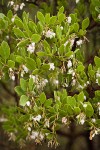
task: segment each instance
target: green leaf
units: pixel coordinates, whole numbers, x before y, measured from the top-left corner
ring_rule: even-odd
[[[0,70],[1,70],[3,65],[2,62],[1,57],[0,59]]]
[[[2,57],[2,58],[6,60],[8,57],[9,59],[10,52],[10,48],[7,42],[3,41],[0,48],[0,54]]]
[[[49,43],[45,40],[43,42],[43,46],[46,53],[50,53],[51,48],[50,47]]]
[[[29,79],[29,85],[28,83],[29,87],[29,90],[32,91],[33,89],[34,83],[32,78]]]
[[[46,53],[41,51],[36,53],[38,54],[37,55],[40,57],[42,57],[46,56]]]
[[[82,110],[78,107],[74,107],[74,111],[76,115],[80,113],[81,111]]]
[[[43,30],[43,26],[40,21],[39,23],[38,21],[37,26],[37,30],[38,34],[42,34]]]
[[[37,17],[39,21],[43,24],[45,23],[45,19],[44,15],[40,12],[37,12]]]
[[[50,66],[49,64],[43,64],[41,67],[41,71],[42,69],[46,71],[47,70],[49,70]]]
[[[24,23],[28,23],[29,17],[29,13],[27,13],[24,11],[22,15],[23,21]]]
[[[33,42],[38,43],[40,41],[41,37],[39,34],[33,34],[31,38],[31,39]]]
[[[20,63],[24,63],[25,61],[23,57],[21,56],[16,56],[16,62]]]
[[[77,20],[77,13],[73,14],[70,14],[71,20],[72,18],[71,22],[72,24],[77,22],[78,18]]]
[[[95,64],[99,69],[100,66],[100,58],[96,56],[95,56],[94,60]]]
[[[16,18],[15,21],[14,21],[17,26],[17,27],[22,28],[23,28],[23,22],[20,20],[22,19]]]
[[[29,44],[29,39],[23,39],[25,40],[21,40],[17,45],[19,47],[23,47],[27,46],[28,42]]]
[[[88,17],[82,21],[82,29],[85,30],[89,25],[89,18]]]
[[[5,21],[1,19],[0,20],[0,29],[2,30],[6,28],[5,23]]]
[[[64,54],[64,49],[65,49],[64,45],[61,45],[59,48],[59,54],[62,55]]]
[[[44,104],[44,103],[46,100],[46,96],[44,92],[42,94],[41,92],[40,99],[40,103],[43,104]]]
[[[67,99],[67,104],[71,106],[72,107],[76,106],[76,101],[74,97],[68,96]]]
[[[96,6],[95,9],[100,15],[100,6]]]
[[[33,21],[29,21],[29,28],[34,32],[38,31],[37,30],[37,27],[35,23]]]
[[[68,52],[64,55],[68,58],[70,58],[73,54],[73,52],[71,51]]]
[[[41,64],[41,59],[37,58],[36,60],[38,68],[40,68]]]
[[[27,84],[26,79],[25,81],[22,77],[20,80],[20,84],[21,88],[23,91],[27,91]]]
[[[79,28],[79,24],[78,23],[74,23],[73,27],[74,25],[74,31],[77,32],[78,32]]]
[[[81,49],[77,49],[74,51],[74,55],[75,54]]]
[[[59,14],[58,17],[58,19],[60,23],[64,21],[65,17],[65,14]]]
[[[50,13],[47,13],[45,16],[45,20],[46,24],[49,24],[50,20]]]
[[[40,70],[39,69],[35,69],[32,73],[35,75],[36,74],[37,75],[38,74]]]
[[[100,119],[98,119],[97,118],[96,123],[100,129]]]
[[[48,108],[50,105],[51,107],[52,101],[52,99],[47,99],[44,104],[44,106]]]
[[[80,35],[78,36],[84,36],[86,34],[86,30],[84,30],[80,29],[78,34]]]
[[[15,66],[15,62],[11,60],[8,60],[8,65],[10,68],[14,68]]]
[[[59,10],[58,14],[59,13],[60,14],[64,12],[64,7],[62,6]]]
[[[81,91],[77,97],[77,99],[79,102],[83,102],[84,100],[84,95],[83,90],[82,93]]]
[[[31,58],[27,57],[26,60],[26,67],[31,70],[37,69],[36,68],[36,62]]]
[[[25,106],[27,101],[28,101],[28,97],[26,95],[22,95],[20,99],[19,103],[21,106]]]
[[[77,68],[77,71],[80,72],[84,71],[85,67],[81,64],[79,64]]]
[[[58,25],[56,28],[56,34],[58,39],[61,39],[62,33],[62,31],[60,27]]]
[[[48,140],[52,140],[54,136],[53,134],[48,134],[47,137]]]
[[[12,11],[10,9],[7,14],[7,16],[9,19],[10,21],[12,19],[13,15]]]
[[[19,96],[24,95],[25,94],[23,90],[22,90],[20,86],[16,86],[14,89]]]
[[[56,16],[52,16],[50,19],[50,24],[55,24],[55,23],[57,19],[57,17]]]
[[[69,115],[73,115],[73,110],[71,106],[72,105],[67,105],[67,112]]]
[[[25,38],[25,36],[23,32],[18,28],[13,28],[14,33],[17,37],[24,38]]]
[[[91,104],[92,103],[87,102],[86,105],[87,103],[87,107],[85,109],[86,116],[89,117],[93,116],[94,112],[93,108]]]

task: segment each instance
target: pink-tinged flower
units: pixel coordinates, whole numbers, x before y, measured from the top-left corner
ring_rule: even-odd
[[[51,30],[48,30],[45,34],[46,37],[52,39],[54,37],[55,37],[56,34]]]

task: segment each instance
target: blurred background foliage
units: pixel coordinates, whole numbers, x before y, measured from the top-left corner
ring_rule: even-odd
[[[96,55],[100,57],[100,0],[78,0],[80,1],[74,0],[12,0],[17,4],[23,3],[26,5],[25,6],[22,10],[14,11],[13,7],[8,6],[9,0],[1,0],[0,3],[0,13],[4,13],[6,15],[9,9],[10,10],[11,9],[15,15],[17,13],[20,18],[21,16],[23,11],[29,12],[30,17],[34,20],[36,19],[36,15],[37,11],[40,11],[45,14],[45,13],[49,13],[52,15],[56,15],[58,10],[62,5],[63,7],[64,5],[66,17],[67,16],[72,13],[77,13],[79,19],[81,22],[84,18],[89,17],[90,21],[90,24],[87,30],[86,39],[87,37],[87,42],[80,48],[82,49],[80,53],[84,53],[85,54],[85,58],[84,63],[85,64],[93,63],[94,57]],[[63,129],[63,131],[59,131],[58,134],[58,139],[60,143],[60,145],[56,148],[59,150],[99,150],[100,148],[100,135],[96,136],[91,142],[89,139],[89,133],[85,131],[83,133],[83,127],[80,126],[76,127],[73,123],[69,130],[68,128]],[[17,97],[16,93],[14,92],[14,88],[15,84],[10,81],[4,82],[5,81],[0,81],[0,107],[2,107],[2,104],[9,106],[10,105],[16,105],[16,101]],[[6,136],[1,128],[2,123],[0,123],[0,149],[3,150],[20,150],[19,146],[15,143],[10,142],[8,141],[8,137]],[[35,150],[40,150],[44,149],[44,150],[48,149],[52,150],[55,148],[49,148],[47,147],[47,143],[45,141],[42,146],[36,145],[33,143],[27,143],[26,147],[23,148],[23,150],[28,150],[26,149]],[[3,117],[2,113],[0,111],[0,116]],[[1,41],[3,39],[0,39],[0,43]]]

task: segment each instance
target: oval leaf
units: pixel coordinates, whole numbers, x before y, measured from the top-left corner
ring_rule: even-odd
[[[6,60],[9,56],[10,54],[10,48],[7,42],[3,41],[0,48],[0,54],[2,57],[3,58]]]
[[[19,103],[21,106],[25,106],[27,101],[28,101],[28,97],[26,95],[22,95],[20,99]]]

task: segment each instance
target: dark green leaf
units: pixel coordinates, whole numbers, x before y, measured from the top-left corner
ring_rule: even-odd
[[[96,56],[95,56],[94,60],[97,67],[99,68],[100,66],[100,58]]]
[[[82,21],[82,29],[85,30],[89,25],[89,18],[88,17]]]
[[[26,67],[31,70],[37,69],[36,68],[36,61],[35,63],[34,59],[27,57],[26,60]]]
[[[2,57],[2,58],[6,60],[8,57],[9,59],[10,52],[10,48],[7,42],[3,41],[0,48],[0,54]]]

